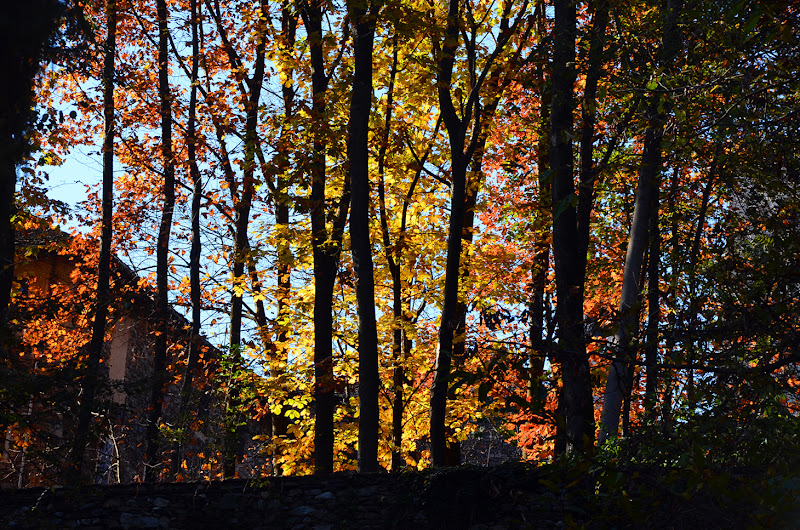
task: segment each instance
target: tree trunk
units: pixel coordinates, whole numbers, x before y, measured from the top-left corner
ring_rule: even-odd
[[[402,241],[405,235],[406,211],[422,170],[417,171],[404,202],[399,239],[396,246],[392,246],[387,217],[385,194],[385,165],[391,130],[394,101],[394,88],[398,67],[398,52],[397,35],[392,36],[392,63],[390,69],[387,97],[386,115],[377,159],[378,173],[378,187],[379,209],[382,240],[392,282],[392,361],[393,365],[392,382],[393,391],[392,400],[392,432],[391,436],[392,452],[390,468],[393,472],[402,468],[404,463],[402,456],[402,440],[404,401],[403,386],[406,382],[403,352],[403,340],[406,321],[402,298],[401,264],[402,254]]]
[[[651,215],[656,215],[657,180],[661,167],[661,142],[663,131],[655,122],[645,132],[644,151],[635,200],[634,213],[626,255],[620,306],[620,324],[614,340],[616,345],[615,358],[608,373],[601,423],[600,444],[604,443],[607,436],[616,436],[619,428],[620,416],[626,390],[630,385],[628,378],[628,365],[635,362],[635,354],[631,349],[631,343],[638,330],[639,313],[636,308],[639,297],[640,274],[644,264],[645,256],[649,243],[649,227]],[[649,114],[655,110],[651,104]]]
[[[650,221],[650,228],[651,236],[647,277],[648,281],[648,320],[643,353],[645,361],[646,373],[644,404],[645,415],[652,419],[656,400],[658,373],[658,352],[660,312],[659,268],[661,252],[661,242],[658,215],[653,215]],[[656,190],[655,202],[656,202],[655,210],[657,213],[659,203],[658,190]]]
[[[157,242],[156,291],[156,312],[153,375],[146,433],[146,451],[143,478],[145,482],[153,482],[158,475],[160,466],[159,420],[162,412],[164,394],[168,376],[167,367],[167,338],[169,334],[169,271],[168,266],[169,244],[175,199],[174,163],[172,149],[172,131],[171,98],[168,74],[168,43],[169,37],[167,0],[156,0],[159,36],[158,57],[158,68],[161,127],[161,142],[164,184],[162,192],[163,200],[163,207]]]
[[[467,168],[475,154],[497,101],[492,100],[482,109],[481,92],[490,72],[490,82],[497,90],[502,72],[492,70],[494,60],[519,28],[523,16],[527,9],[527,2],[523,3],[513,24],[509,25],[510,2],[503,7],[495,48],[478,74],[476,66],[477,45],[474,39],[464,42],[470,68],[469,96],[464,100],[453,87],[453,73],[461,32],[460,0],[449,0],[446,28],[442,43],[434,41],[437,62],[436,83],[441,116],[448,133],[451,168],[451,196],[442,312],[439,331],[434,380],[431,391],[430,433],[432,462],[434,466],[447,466],[447,444],[446,413],[451,365],[455,354],[454,343],[466,306],[459,296],[459,289],[462,261],[462,238],[471,237],[471,229],[468,225],[468,193],[478,193],[481,179],[474,181],[475,189],[467,189]],[[463,116],[458,115],[453,99],[455,94]],[[467,143],[467,127],[471,127],[470,140]],[[499,98],[499,90],[491,96]],[[517,53],[512,61],[519,57]],[[465,234],[466,227],[470,235]]]
[[[289,181],[290,161],[288,157],[289,146],[286,137],[286,126],[283,127],[279,141],[282,152],[278,154],[278,171],[276,181],[275,201],[276,221],[279,237],[277,245],[277,341],[270,369],[270,377],[278,377],[286,371],[288,360],[288,350],[287,346],[289,326],[288,322],[289,316],[291,295],[292,252],[289,232],[290,220]],[[289,8],[289,4],[284,4],[282,10],[281,33],[285,49],[290,50],[294,49],[297,24],[297,17]],[[287,73],[287,80],[282,87],[282,96],[284,107],[284,118],[288,124],[294,112],[294,92],[291,73]],[[287,433],[288,422],[285,415],[271,414],[271,428],[273,437],[284,437]],[[275,470],[279,475],[281,470]]]
[[[594,186],[598,173],[598,169],[594,163],[594,147],[598,82],[602,75],[603,55],[605,45],[607,24],[609,19],[609,0],[599,0],[592,21],[588,62],[581,114],[582,118],[580,152],[579,192],[578,203],[578,231],[580,242],[578,253],[581,260],[582,277],[585,277],[590,236],[590,223],[594,200]]]
[[[550,347],[546,342],[547,328],[545,315],[548,310],[546,291],[548,273],[550,266],[550,248],[552,239],[550,217],[552,193],[551,184],[545,168],[549,168],[549,126],[550,116],[549,109],[551,97],[546,78],[544,64],[537,67],[537,80],[540,98],[540,112],[537,130],[538,137],[537,150],[538,192],[538,206],[536,214],[537,221],[535,239],[533,263],[531,269],[531,296],[528,303],[529,315],[530,369],[528,391],[528,397],[533,402],[537,401],[543,389],[541,378],[544,373],[545,360]],[[543,40],[544,24],[539,22],[540,42]],[[545,17],[542,10],[540,17]]]
[[[245,126],[245,136],[243,174],[241,194],[234,206],[235,214],[235,236],[233,256],[233,290],[231,298],[230,325],[230,350],[232,357],[232,368],[231,385],[229,390],[223,473],[224,478],[233,478],[242,452],[239,424],[241,420],[237,410],[240,405],[240,387],[235,374],[242,365],[242,346],[241,337],[243,302],[243,291],[246,283],[245,274],[245,265],[253,258],[249,253],[248,230],[250,213],[255,187],[255,154],[258,140],[257,129],[259,104],[265,69],[265,48],[266,30],[263,26],[259,31],[260,35],[257,46],[253,76],[248,82],[249,88],[249,97],[245,104],[247,115]],[[265,16],[268,11],[266,0],[262,0],[260,10]]]
[[[687,352],[686,362],[691,366],[694,362],[697,345],[697,328],[699,308],[696,291],[697,265],[699,258],[701,240],[705,224],[710,194],[716,176],[718,160],[721,153],[722,146],[721,142],[716,145],[714,157],[710,166],[707,183],[704,188],[699,213],[690,251],[688,266],[689,279],[688,284],[689,297],[688,334],[688,347],[684,347]],[[695,409],[694,368],[688,368],[686,390],[689,411]]]
[[[95,397],[99,389],[103,367],[102,362],[106,320],[110,301],[110,274],[112,231],[113,197],[113,172],[115,125],[114,120],[115,105],[114,98],[114,69],[116,46],[117,9],[115,0],[109,0],[106,5],[107,33],[105,44],[106,50],[103,69],[104,119],[102,206],[101,235],[98,269],[97,300],[86,369],[82,383],[82,398],[80,404],[75,437],[70,458],[70,478],[79,480],[83,472],[84,458],[91,422]]]
[[[558,346],[556,358],[561,367],[563,384],[561,395],[565,424],[566,452],[591,452],[594,444],[594,425],[591,382],[583,325],[583,307],[584,259],[580,254],[581,250],[573,175],[572,142],[575,70],[576,5],[568,0],[556,0],[552,74],[553,93],[551,110],[550,157],[552,173],[553,243],[557,296]]]
[[[352,188],[350,228],[352,254],[354,266],[358,312],[359,392],[359,447],[358,452],[359,472],[374,472],[378,470],[378,451],[379,409],[378,396],[380,383],[379,374],[378,344],[375,312],[374,279],[372,252],[369,230],[369,167],[368,131],[372,92],[372,61],[374,33],[378,6],[370,3],[369,12],[356,2],[349,4],[350,18],[354,31],[354,56],[355,66],[351,96],[350,115],[350,132],[348,146],[349,168]]]
[[[15,247],[15,228],[13,220],[16,213],[15,196],[17,167],[30,149],[25,132],[36,115],[32,112],[34,93],[34,79],[40,67],[45,44],[56,30],[63,14],[60,3],[54,0],[34,0],[25,2],[7,2],[4,6],[0,27],[0,72],[4,72],[0,79],[0,380],[9,376],[8,372],[17,357],[9,351],[17,339],[7,325],[14,277]],[[8,415],[0,413],[0,439],[5,439]]]
[[[330,235],[326,226],[327,211],[325,204],[326,165],[325,158],[327,148],[324,131],[328,78],[325,72],[322,27],[323,12],[319,4],[304,3],[301,12],[308,36],[312,69],[312,90],[313,148],[310,164],[312,186],[311,193],[311,213],[314,281],[314,397],[316,405],[316,415],[314,431],[314,469],[317,474],[333,472],[334,416],[335,402],[332,348],[333,334],[332,300],[341,251],[344,229],[350,202],[350,185],[348,173]]]
[[[191,327],[191,337],[185,375],[181,389],[178,411],[178,421],[181,426],[186,425],[188,410],[194,377],[199,358],[201,339],[200,331],[202,302],[201,298],[200,267],[201,246],[200,229],[200,216],[202,193],[202,180],[197,161],[196,151],[197,143],[196,125],[197,95],[200,57],[199,50],[198,19],[199,15],[197,0],[190,0],[190,10],[192,37],[192,67],[190,77],[191,83],[186,138],[189,172],[193,185],[193,191],[191,209],[191,227],[192,239],[189,259],[190,277],[190,298],[192,310]],[[179,475],[183,458],[182,441],[178,440],[174,445],[171,464],[171,471],[174,481]]]
[[[667,299],[670,306],[667,323],[669,330],[666,338],[665,351],[665,363],[673,363],[676,357],[675,346],[676,345],[678,304],[677,298],[679,270],[679,219],[675,207],[678,191],[678,169],[674,168],[672,175],[667,207],[668,211],[673,212],[670,233],[670,261],[673,267],[669,284]],[[665,371],[663,400],[661,406],[661,415],[662,431],[665,436],[669,434],[670,429],[672,406],[672,370]]]
[[[447,130],[450,144],[451,166],[451,198],[442,312],[439,332],[434,381],[431,391],[430,433],[432,465],[437,466],[446,466],[446,407],[453,350],[454,334],[460,320],[458,299],[461,252],[461,241],[465,214],[467,157],[464,152],[466,129],[462,119],[458,117],[450,92],[460,24],[460,0],[449,0],[447,27],[437,71],[437,83],[438,97],[444,124]]]
[[[645,132],[642,164],[640,168],[632,223],[626,255],[619,313],[620,322],[614,341],[616,347],[615,360],[609,369],[601,419],[600,444],[609,436],[616,436],[619,429],[620,414],[626,390],[631,385],[627,375],[627,366],[635,361],[635,352],[631,351],[631,341],[638,332],[639,322],[636,306],[639,298],[639,279],[637,275],[642,268],[646,251],[650,244],[650,215],[658,215],[657,207],[658,183],[661,170],[661,147],[666,116],[660,94],[653,94],[647,109],[647,128]],[[663,17],[662,43],[659,57],[662,67],[668,65],[677,53],[680,36],[677,20],[681,7],[681,0],[668,0],[664,8]]]

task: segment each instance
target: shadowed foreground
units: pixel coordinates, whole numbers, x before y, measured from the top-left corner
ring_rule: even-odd
[[[0,527],[17,528],[283,528],[469,528],[646,527],[650,528],[745,527],[791,527],[800,520],[800,479],[780,475],[767,469],[743,470],[668,470],[653,468],[600,469],[597,465],[577,464],[568,468],[562,465],[541,466],[509,465],[493,468],[461,468],[394,475],[384,474],[337,474],[326,477],[279,477],[258,481],[232,480],[224,482],[42,488],[3,492],[0,498]]]

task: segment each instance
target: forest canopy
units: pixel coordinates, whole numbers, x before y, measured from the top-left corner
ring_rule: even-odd
[[[739,463],[782,458],[799,443],[800,327],[800,11],[793,1],[469,0],[321,0],[248,2],[209,0],[66,0],[36,47],[21,50],[16,68],[22,104],[2,111],[27,114],[22,126],[3,118],[1,133],[26,147],[2,152],[4,188],[12,191],[3,208],[1,278],[3,480],[23,484],[55,484],[67,477],[95,480],[100,463],[128,458],[138,480],[163,480],[445,466],[468,460],[466,447],[488,437],[501,440],[515,457],[537,461],[568,454],[677,462],[691,445],[710,462]],[[134,313],[147,377],[120,390],[109,373],[110,354]],[[91,152],[104,171],[68,176],[85,184],[89,199],[71,207],[49,191],[49,175],[79,152]],[[20,276],[46,255],[73,264],[60,283]],[[116,440],[141,447],[138,452],[106,454]]]

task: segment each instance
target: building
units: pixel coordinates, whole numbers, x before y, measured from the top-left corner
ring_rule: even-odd
[[[11,322],[15,337],[7,346],[0,371],[0,426],[4,441],[0,463],[0,486],[21,487],[59,483],[71,444],[81,392],[81,363],[92,331],[97,246],[89,239],[50,229],[32,229],[18,235],[18,257],[15,267],[16,287],[12,297]],[[145,446],[146,417],[153,383],[153,362],[155,294],[141,283],[139,276],[116,257],[112,261],[112,300],[104,349],[104,373],[102,393],[98,396],[92,442],[87,455],[94,467],[94,481],[104,483],[128,483],[142,477]],[[222,435],[221,397],[215,390],[221,353],[203,338],[201,342],[201,361],[194,372],[186,417],[178,418],[180,393],[186,373],[186,363],[191,340],[190,323],[179,313],[171,308],[169,327],[169,369],[172,380],[168,382],[161,424],[165,472],[173,450],[181,447],[182,479],[196,479],[215,474],[215,458]]]

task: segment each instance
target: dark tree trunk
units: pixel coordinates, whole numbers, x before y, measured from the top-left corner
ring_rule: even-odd
[[[82,383],[82,398],[80,403],[75,437],[70,458],[70,473],[72,479],[79,479],[83,472],[84,458],[91,423],[95,397],[99,389],[103,367],[102,362],[106,320],[110,301],[110,274],[112,231],[113,197],[113,170],[115,127],[114,118],[114,70],[116,42],[117,9],[115,0],[109,0],[106,5],[107,31],[103,71],[104,115],[103,166],[101,235],[98,269],[97,299],[86,370]]]
[[[0,381],[9,376],[8,371],[16,359],[9,352],[16,338],[8,327],[9,310],[14,276],[15,246],[15,228],[12,220],[15,214],[16,168],[30,148],[26,141],[25,132],[35,115],[32,111],[34,92],[34,79],[39,68],[48,41],[57,27],[62,13],[61,4],[54,0],[32,0],[24,2],[7,2],[4,6],[0,26],[0,78]],[[0,439],[5,439],[8,415],[0,413]]]
[[[699,308],[696,291],[697,285],[697,265],[700,255],[700,244],[705,225],[710,194],[716,177],[718,160],[722,149],[722,144],[718,142],[709,171],[708,180],[704,188],[700,208],[690,251],[688,264],[689,282],[688,288],[689,293],[688,338],[687,356],[686,361],[690,366],[694,363],[697,347],[697,329]],[[695,404],[694,369],[688,368],[686,388],[689,410],[694,410]]]
[[[354,265],[359,328],[358,335],[359,369],[359,447],[358,452],[359,472],[374,472],[378,470],[379,394],[379,370],[378,345],[375,310],[373,261],[369,229],[369,206],[370,202],[368,132],[372,93],[372,61],[374,33],[378,6],[370,3],[368,12],[358,1],[349,5],[350,17],[354,32],[354,58],[355,66],[351,96],[350,115],[350,130],[348,146],[349,168],[352,188],[350,228],[352,253]]]
[[[509,24],[511,2],[505,5],[499,25],[499,32],[494,51],[483,66],[483,71],[478,74],[476,67],[477,44],[474,39],[466,42],[466,53],[470,67],[470,94],[464,102],[458,95],[462,116],[457,112],[452,93],[453,73],[461,32],[461,0],[449,0],[446,28],[442,43],[434,42],[437,65],[436,79],[437,93],[442,119],[448,134],[451,168],[451,194],[443,300],[434,378],[431,391],[430,434],[432,465],[447,466],[447,430],[445,425],[450,373],[455,353],[455,337],[466,308],[459,295],[462,260],[462,241],[468,218],[468,193],[477,193],[481,181],[473,182],[477,189],[468,189],[467,174],[468,166],[474,156],[491,115],[482,108],[481,94],[494,60],[520,27],[522,18],[527,9],[527,2],[523,3],[513,24]],[[498,87],[500,72],[493,72],[490,83]],[[467,128],[470,127],[470,141],[467,142]],[[487,103],[487,109],[498,103]],[[498,97],[499,91],[491,96]]]
[[[467,157],[464,152],[466,126],[456,112],[450,92],[456,51],[458,47],[460,20],[460,0],[449,0],[447,27],[438,63],[437,78],[438,97],[444,124],[447,130],[450,143],[451,165],[451,197],[443,303],[439,333],[434,382],[431,391],[430,435],[432,464],[436,466],[446,466],[446,443],[447,435],[445,425],[448,390],[453,351],[454,334],[460,320],[458,294],[461,253],[461,242],[465,210]]]
[[[678,169],[674,168],[672,175],[667,207],[668,211],[673,212],[670,232],[670,261],[673,265],[667,296],[668,303],[671,309],[668,314],[668,326],[669,332],[666,337],[665,352],[665,363],[673,363],[676,357],[675,347],[676,343],[678,304],[677,298],[679,270],[679,217],[675,209],[678,191]],[[669,434],[670,429],[672,406],[672,370],[665,370],[663,400],[661,406],[661,417],[662,431],[665,435]]]
[[[592,21],[588,62],[581,114],[582,118],[580,152],[580,164],[578,202],[578,232],[580,240],[579,253],[581,264],[582,275],[585,279],[586,264],[590,237],[590,224],[594,201],[594,184],[599,172],[594,163],[594,148],[598,82],[602,75],[603,55],[606,37],[606,30],[609,18],[609,0],[599,0]]]
[[[250,214],[255,187],[256,152],[258,139],[257,130],[259,104],[265,69],[265,48],[266,30],[263,26],[259,31],[260,35],[256,49],[254,70],[252,78],[248,80],[249,97],[245,102],[246,113],[243,176],[241,193],[234,205],[235,217],[235,236],[233,256],[233,290],[231,298],[230,325],[230,349],[233,371],[237,371],[241,365],[242,357],[242,347],[241,334],[243,310],[243,300],[242,293],[245,282],[245,267],[253,257],[249,253],[248,231]],[[240,406],[240,383],[233,374],[229,391],[223,473],[224,478],[233,478],[242,452],[239,424],[241,420],[238,410]],[[265,17],[268,10],[266,0],[262,0],[260,8]]]
[[[474,146],[467,174],[467,180],[462,233],[462,253],[460,265],[461,275],[459,279],[460,285],[466,285],[469,280],[471,255],[470,251],[474,237],[475,211],[478,194],[483,182],[482,163],[489,132],[484,128],[473,141]],[[466,321],[467,305],[462,298],[458,303],[457,312],[459,316],[459,321],[454,334],[452,361],[455,370],[461,369],[466,359],[466,340],[467,330]],[[482,110],[482,117],[487,123],[491,121],[499,103],[499,79],[496,75],[486,82],[493,92],[488,98]],[[447,466],[456,466],[461,464],[461,446],[459,441],[452,441],[447,443],[445,461]],[[446,433],[449,439],[452,435],[453,431],[450,426],[446,426]],[[448,399],[455,397],[448,391]]]
[[[153,375],[146,433],[146,451],[143,477],[145,482],[153,482],[158,475],[161,465],[159,435],[159,421],[162,412],[165,387],[167,383],[167,354],[169,330],[169,271],[168,266],[169,244],[175,199],[174,163],[172,149],[172,131],[171,98],[168,74],[168,43],[169,37],[167,0],[156,0],[159,33],[158,64],[159,91],[161,122],[161,141],[163,172],[163,207],[157,240],[156,291],[156,312]]]
[[[392,400],[392,428],[391,441],[392,445],[391,468],[393,472],[402,468],[404,463],[402,456],[402,440],[404,401],[403,386],[406,382],[404,367],[403,344],[405,325],[408,324],[403,306],[401,272],[402,244],[405,234],[406,212],[414,189],[421,174],[421,169],[417,171],[403,204],[403,213],[401,217],[401,228],[397,246],[392,246],[386,209],[385,190],[385,165],[391,130],[394,101],[394,88],[398,67],[398,53],[397,34],[392,37],[393,51],[387,93],[387,105],[383,131],[377,159],[378,171],[378,187],[379,209],[382,240],[392,281],[392,361],[393,365],[392,382],[393,391]]]
[[[546,77],[546,69],[543,63],[537,69],[536,75],[540,98],[540,112],[537,130],[538,137],[537,152],[538,187],[534,255],[531,271],[531,295],[528,305],[530,318],[529,331],[530,352],[529,356],[530,366],[528,396],[532,403],[539,401],[543,390],[544,363],[551,346],[546,340],[547,332],[546,316],[548,309],[546,291],[548,274],[550,267],[550,250],[552,238],[551,229],[551,217],[552,187],[545,168],[549,168],[549,143],[551,94]],[[544,14],[542,9],[539,14],[539,32],[541,40],[545,30],[543,22]],[[536,404],[543,407],[544,403]]]
[[[308,36],[312,69],[312,87],[313,151],[311,155],[310,168],[312,185],[311,194],[311,220],[315,286],[314,315],[314,396],[316,407],[316,415],[314,431],[314,468],[316,474],[331,473],[333,469],[334,424],[333,419],[335,404],[332,348],[333,334],[332,299],[340,259],[343,233],[350,202],[350,189],[349,176],[345,181],[331,233],[326,228],[327,210],[325,204],[326,165],[325,158],[327,148],[324,131],[325,127],[326,95],[328,87],[328,78],[324,69],[325,59],[322,37],[322,10],[319,4],[304,3],[301,12]]]
[[[193,191],[191,209],[191,228],[192,238],[189,261],[190,275],[190,298],[192,310],[191,327],[191,339],[185,374],[180,394],[178,412],[178,420],[182,426],[187,422],[187,415],[195,372],[199,359],[201,340],[200,330],[202,305],[201,298],[200,267],[201,246],[200,229],[200,216],[202,193],[202,181],[197,162],[197,146],[196,123],[197,96],[200,56],[199,52],[200,38],[198,34],[198,20],[199,14],[197,0],[190,0],[190,11],[192,35],[192,67],[190,77],[191,83],[186,138],[189,172],[193,185]],[[171,469],[174,480],[180,473],[183,453],[181,441],[177,441],[173,449]]]
[[[561,366],[563,386],[561,393],[562,406],[565,422],[566,452],[591,452],[594,444],[594,425],[591,382],[584,334],[583,309],[584,258],[580,255],[581,247],[573,175],[572,145],[575,69],[576,5],[568,0],[556,0],[552,74],[552,95],[550,143],[550,157],[552,173],[553,243],[557,298],[558,344],[556,359]]]
[[[276,220],[279,236],[276,250],[278,259],[277,270],[277,342],[269,373],[273,378],[285,373],[288,362],[288,350],[286,346],[288,338],[291,289],[292,255],[289,231],[290,219],[289,180],[290,162],[288,153],[291,147],[288,143],[286,125],[282,130],[279,142],[282,152],[278,154],[278,172],[276,180],[275,200]],[[297,17],[289,8],[288,3],[282,7],[281,34],[287,54],[294,49],[297,24]],[[289,74],[289,79],[282,87],[282,96],[284,107],[284,118],[288,125],[293,115],[295,91]],[[288,422],[285,416],[271,414],[272,437],[284,437],[287,433]]]
[[[658,372],[658,352],[660,312],[659,268],[661,252],[661,241],[658,215],[653,215],[650,220],[650,230],[651,236],[647,274],[648,284],[648,321],[643,352],[645,361],[646,375],[644,403],[644,409],[647,418],[653,418],[657,390]],[[655,203],[656,201],[655,211],[657,212],[659,203],[658,190],[656,190]]]

